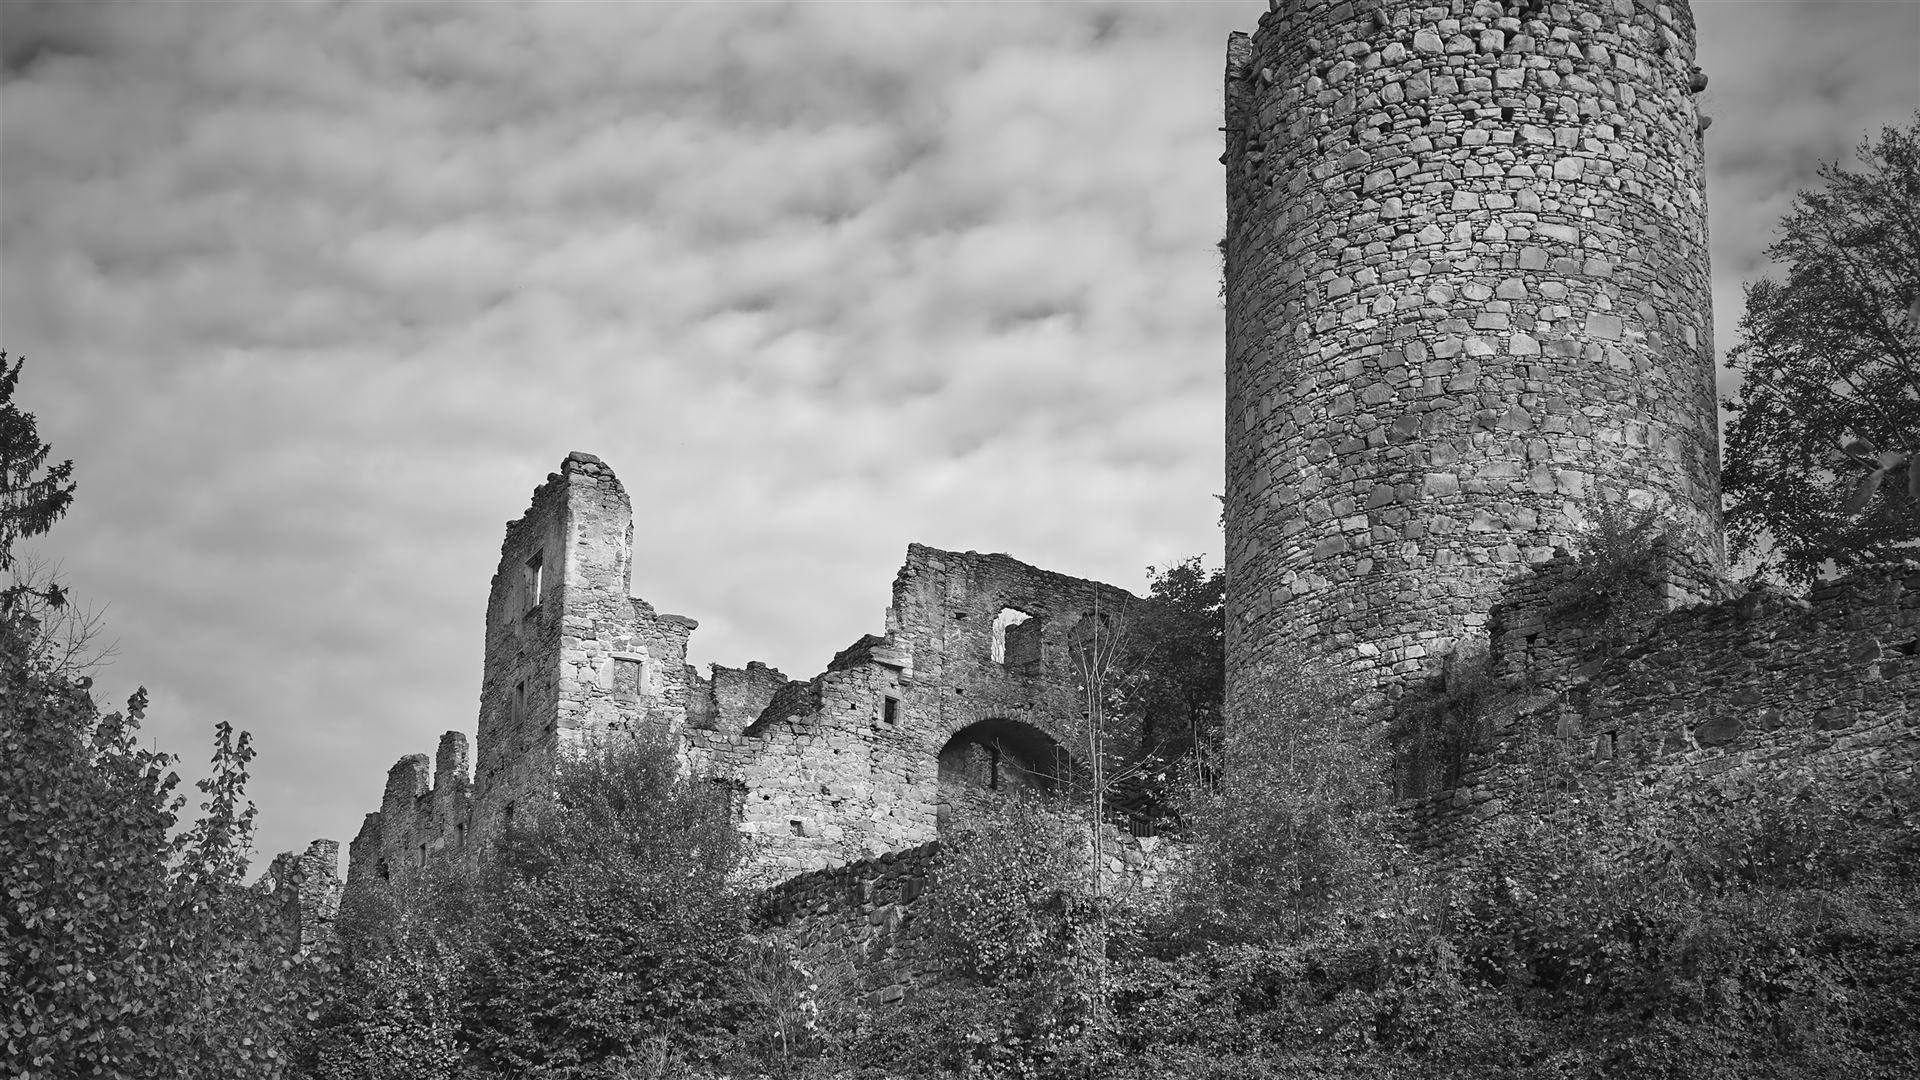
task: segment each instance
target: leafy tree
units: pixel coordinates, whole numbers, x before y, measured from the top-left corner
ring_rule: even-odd
[[[26,1080],[90,1076],[189,1077],[274,1077],[284,1072],[284,1040],[302,1009],[315,958],[303,955],[264,899],[242,883],[255,813],[243,792],[253,751],[247,735],[220,724],[199,822],[176,832],[182,799],[173,756],[140,747],[137,729],[147,703],[144,690],[134,693],[125,711],[101,715],[90,694],[91,680],[48,642],[44,616],[64,603],[57,585],[12,585],[0,603],[0,1073]],[[15,569],[12,543],[46,531],[72,501],[71,462],[50,467],[32,416],[13,404],[21,363],[7,367],[0,352],[0,567]]]
[[[1819,169],[1826,189],[1800,193],[1768,255],[1786,267],[1785,281],[1762,280],[1748,285],[1740,341],[1729,353],[1728,365],[1745,376],[1740,395],[1724,406],[1730,414],[1722,485],[1728,501],[1727,520],[1737,553],[1767,553],[1761,565],[1802,583],[1812,579],[1829,559],[1842,566],[1888,558],[1920,540],[1920,299],[1920,122],[1908,130],[1889,128],[1860,147],[1858,172],[1830,164]]]
[[[726,787],[682,776],[669,735],[619,732],[559,759],[555,798],[508,831],[482,877],[479,909],[486,928],[468,965],[464,1037],[471,1060],[498,1074],[516,1077],[614,1077],[642,1062],[673,1054],[696,1058],[718,1051],[746,1018],[733,978],[745,946],[745,900],[727,881],[743,854]]]
[[[364,897],[341,915],[348,951],[302,1059],[313,1075],[342,1080],[411,1080],[415,1077],[649,1077],[728,1050],[752,1012],[738,974],[747,953],[745,898],[728,882],[744,855],[727,788],[683,776],[669,735],[614,733],[560,755],[551,798],[531,807],[472,864],[441,867],[384,895]]]
[[[263,899],[242,884],[254,808],[241,802],[252,747],[221,724],[212,777],[201,782],[204,816],[193,828],[176,834],[179,779],[171,756],[139,747],[138,726],[146,701],[136,692],[124,713],[98,714],[82,678],[44,675],[35,661],[33,644],[16,623],[0,629],[0,927],[0,1072],[23,1079],[86,1076],[199,1077],[272,1077],[284,1069],[283,1040],[303,1010],[307,974],[318,960],[298,954],[298,941],[285,938]]]
[[[1218,747],[1225,677],[1224,644],[1224,569],[1206,570],[1200,556],[1193,556],[1157,572],[1152,567],[1148,601],[1139,608],[1131,637],[1117,711],[1135,718],[1139,751],[1145,757],[1168,762],[1195,755],[1205,759]]]
[[[1281,928],[1298,931],[1357,893],[1381,870],[1391,850],[1389,758],[1385,751],[1382,726],[1359,706],[1364,690],[1355,679],[1305,660],[1266,668],[1250,679],[1229,717],[1215,782],[1197,784],[1188,814],[1197,844],[1185,913],[1204,931],[1260,936]]]

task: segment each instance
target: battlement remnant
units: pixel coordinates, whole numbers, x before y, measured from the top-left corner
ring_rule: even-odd
[[[1226,507],[1229,690],[1262,662],[1296,651],[1341,657],[1369,673],[1389,695],[1429,670],[1460,640],[1485,637],[1489,612],[1504,585],[1574,543],[1599,501],[1658,507],[1693,562],[1711,577],[1723,571],[1703,166],[1692,19],[1684,0],[1569,0],[1553,3],[1288,0],[1262,16],[1257,33],[1229,39],[1226,78]]]

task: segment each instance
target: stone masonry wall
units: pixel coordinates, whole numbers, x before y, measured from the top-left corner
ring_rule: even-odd
[[[1294,648],[1347,655],[1392,693],[1464,638],[1484,636],[1490,604],[1517,572],[1568,545],[1592,499],[1656,504],[1690,533],[1694,561],[1716,571],[1722,566],[1701,131],[1691,17],[1685,3],[1287,0],[1229,43],[1226,97],[1227,529],[1229,681]]]
[[[1869,783],[1914,772],[1920,764],[1920,569],[1891,567],[1820,585],[1807,601],[1766,591],[1666,613],[1626,643],[1544,653],[1520,631],[1578,619],[1550,614],[1536,621],[1518,613],[1509,617],[1518,629],[1500,640],[1527,648],[1540,661],[1532,692],[1523,694],[1504,719],[1496,748],[1474,761],[1457,788],[1407,806],[1420,834],[1440,843],[1462,826],[1501,814],[1517,787],[1539,782],[1533,765],[1544,742],[1579,775],[1610,784],[1616,792],[1652,792],[1681,777],[1774,775],[1797,770],[1815,770],[1831,784]],[[1540,575],[1548,579],[1566,568],[1552,563]],[[1495,670],[1515,669],[1496,651]]]
[[[350,886],[371,879],[396,880],[413,873],[442,852],[465,852],[473,823],[473,785],[468,773],[468,743],[464,733],[448,732],[441,737],[431,770],[426,755],[406,755],[388,771],[380,810],[367,815],[349,850],[348,882]]]
[[[822,983],[844,987],[867,1004],[894,1004],[914,989],[938,980],[942,974],[938,945],[927,923],[931,898],[940,885],[936,874],[940,843],[933,842],[795,876],[768,891],[763,907],[770,922],[785,932],[811,974]],[[1117,895],[1153,888],[1186,853],[1176,845],[1128,836],[1108,826],[1106,840],[1108,876],[1105,887]]]
[[[284,852],[275,857],[254,887],[264,895],[287,937],[304,949],[320,948],[333,940],[335,919],[341,901],[342,884],[339,878],[339,845],[336,840],[316,839],[302,853]]]
[[[993,747],[1008,740],[1079,758],[1084,744],[1084,707],[1071,655],[1074,635],[1088,633],[1095,612],[1114,633],[1139,601],[1124,590],[1035,568],[1006,556],[948,552],[913,544],[895,582],[885,636],[868,636],[842,652],[813,681],[788,683],[772,694],[760,716],[735,738],[724,737],[725,724],[689,732],[700,772],[736,779],[743,791],[742,825],[755,848],[754,877],[768,881],[923,843],[938,836],[942,798],[940,757],[955,740]],[[1011,633],[1003,626],[996,660],[996,621],[1008,608],[1027,616]],[[715,669],[715,693],[735,680]],[[766,681],[757,681],[751,699],[766,691]]]

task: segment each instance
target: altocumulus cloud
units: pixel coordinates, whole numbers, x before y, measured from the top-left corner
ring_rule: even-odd
[[[122,655],[102,682],[118,694],[146,682],[159,744],[198,758],[219,719],[256,731],[263,849],[352,834],[392,761],[474,721],[484,600],[503,524],[568,448],[598,452],[621,474],[637,504],[635,591],[700,621],[695,657],[733,664],[760,657],[804,678],[856,635],[875,630],[906,541],[1008,552],[1042,565],[1139,587],[1144,566],[1218,548],[1212,493],[1220,490],[1219,95],[1226,32],[1252,27],[1261,4],[151,4],[0,7],[0,344],[31,357],[25,397],[83,483],[74,513],[42,546],[107,614]],[[1722,327],[1784,195],[1866,130],[1913,107],[1914,4],[1698,4],[1717,121],[1710,143]]]

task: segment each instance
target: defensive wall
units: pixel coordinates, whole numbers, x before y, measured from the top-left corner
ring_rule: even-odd
[[[1912,782],[1920,765],[1920,566],[1870,568],[1817,586],[1805,600],[1760,588],[1732,598],[1661,613],[1622,633],[1587,613],[1567,610],[1559,583],[1576,570],[1569,559],[1544,563],[1496,609],[1492,670],[1507,687],[1485,750],[1475,754],[1448,789],[1407,803],[1416,836],[1445,845],[1463,828],[1504,814],[1517,790],[1541,783],[1541,751],[1548,748],[1563,781],[1594,784],[1618,797],[1654,797],[1683,777],[1776,778],[1797,774],[1865,798],[1889,783]]]
[[[1689,554],[1710,574],[1723,569],[1702,148],[1693,26],[1687,4],[1639,1],[1276,0],[1254,34],[1229,39],[1225,92],[1226,496],[1228,686],[1267,659],[1302,651],[1349,657],[1390,696],[1431,671],[1459,640],[1485,640],[1492,602],[1527,567],[1572,546],[1594,501],[1656,505],[1688,536]]]

